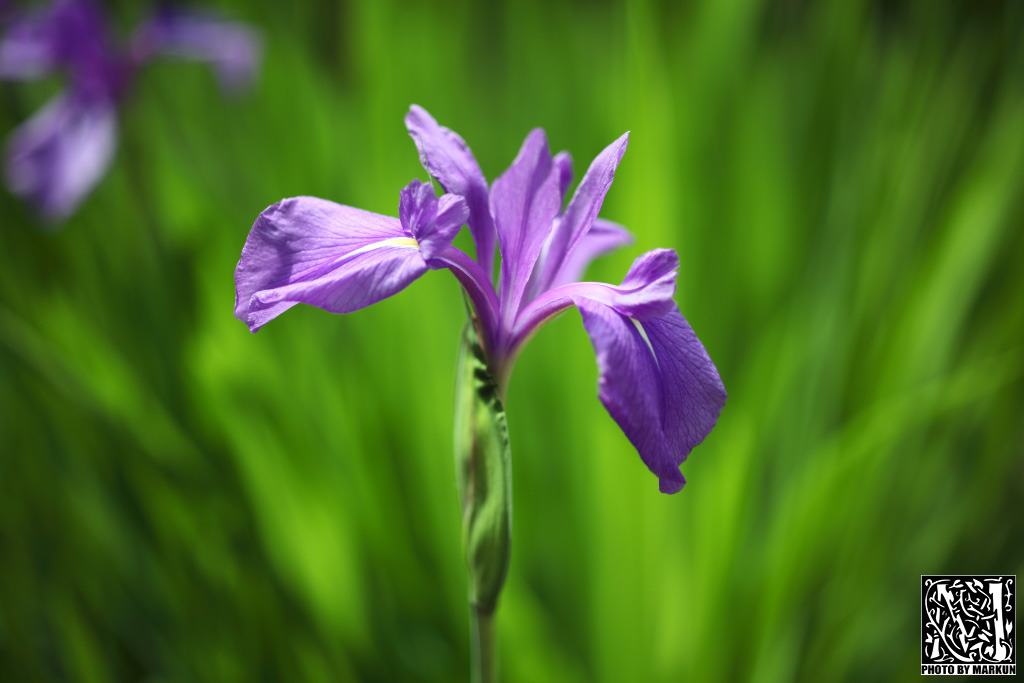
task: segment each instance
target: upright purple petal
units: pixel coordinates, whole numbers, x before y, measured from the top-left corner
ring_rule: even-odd
[[[439,124],[425,109],[413,104],[405,118],[405,124],[418,149],[422,165],[446,192],[465,197],[469,210],[468,224],[474,240],[477,260],[489,278],[492,274],[495,245],[495,229],[488,202],[488,185],[473,154],[460,136]]]
[[[100,9],[90,0],[61,0],[43,8],[31,11],[17,17],[5,31],[0,44],[0,78],[26,80],[39,78],[58,68],[69,68],[78,78],[95,76],[96,72],[104,69],[112,54],[106,23]]]
[[[399,219],[404,229],[413,236],[417,236],[419,232],[432,222],[437,213],[437,198],[431,185],[418,180],[413,180],[400,192]]]
[[[589,266],[595,259],[621,247],[634,243],[634,237],[622,226],[615,223],[598,218],[587,232],[583,234],[575,247],[564,261],[556,279],[550,286],[558,286],[580,280]]]
[[[491,212],[494,217],[501,253],[501,278],[499,290],[503,318],[509,325],[514,320],[534,266],[560,208],[559,169],[554,165],[543,130],[536,129],[528,135],[511,167],[494,181],[490,198]]]
[[[643,462],[660,479],[660,490],[665,493],[677,493],[686,483],[678,468],[692,449],[703,440],[713,427],[726,399],[726,394],[716,368],[690,327],[677,309],[662,317],[640,323],[607,306],[581,297],[576,302],[596,353],[599,370],[599,398],[638,452]]]
[[[306,303],[334,313],[347,313],[379,301],[400,291],[428,270],[416,242],[403,228],[400,220],[311,197],[298,197],[283,200],[263,211],[257,219],[248,237],[235,272],[236,292],[235,315],[254,331],[298,303]]]
[[[427,253],[425,244],[436,235],[441,236],[441,244],[431,251],[435,253],[444,247],[449,246],[469,217],[469,208],[464,197],[450,193],[446,193],[439,198],[437,212],[432,227],[431,234],[424,234],[419,238],[421,243],[421,251],[424,251],[424,258],[432,258]]]
[[[572,181],[573,175],[573,165],[571,155],[566,151],[562,151],[554,156],[554,163],[559,172],[559,186],[561,201],[564,203],[565,198],[568,188]]]
[[[211,12],[200,10],[168,10],[162,11],[138,28],[132,38],[132,55],[138,64],[154,57],[175,58],[207,62],[214,68],[224,90],[235,90],[250,85],[254,79],[262,51],[262,43],[259,33],[242,23],[227,20]]]
[[[117,133],[117,117],[113,104],[104,100],[91,101],[63,93],[52,100],[31,118],[10,134],[5,148],[5,177],[11,192],[28,200],[49,220],[60,220],[68,217],[108,170],[116,147]]]
[[[463,197],[447,193],[438,200],[430,183],[413,180],[400,194],[400,220],[405,230],[417,240],[424,259],[429,262],[442,250],[449,246],[468,216],[468,208]]]
[[[27,13],[14,20],[0,43],[0,78],[26,80],[37,79],[57,69],[65,70],[71,79],[71,89],[80,97],[115,100],[126,87],[131,74],[131,67],[116,49],[110,38],[106,17],[98,4],[89,0],[60,0],[42,9]]]
[[[576,190],[565,211],[552,233],[551,239],[539,279],[540,291],[543,291],[560,279],[560,271],[572,251],[591,227],[596,218],[607,192],[613,180],[615,171],[625,151],[628,141],[627,132],[600,153],[591,164]]]
[[[0,41],[0,79],[13,80],[34,80],[44,77],[57,66],[54,42],[47,22],[39,15],[30,15],[15,20],[5,29]]]

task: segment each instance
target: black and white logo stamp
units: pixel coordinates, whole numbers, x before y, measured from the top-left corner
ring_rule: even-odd
[[[1015,675],[1015,609],[1016,577],[1012,575],[944,576],[921,576],[921,633],[922,675],[964,674],[996,674]]]

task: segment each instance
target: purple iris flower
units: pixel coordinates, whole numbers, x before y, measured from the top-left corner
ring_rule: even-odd
[[[595,158],[566,206],[565,199],[572,175],[571,160],[566,152],[551,156],[543,130],[532,130],[509,169],[489,186],[467,144],[455,133],[441,126],[423,109],[414,105],[404,120],[428,172],[449,193],[437,198],[430,184],[414,181],[401,192],[398,219],[311,197],[287,198],[261,212],[250,232],[237,267],[235,315],[254,331],[296,304],[305,303],[336,313],[349,313],[393,295],[429,270],[448,269],[459,280],[472,304],[476,329],[490,370],[503,393],[517,354],[540,325],[571,306],[578,308],[596,353],[600,374],[598,396],[668,494],[678,492],[686,482],[678,467],[714,426],[727,397],[717,369],[673,300],[679,259],[673,250],[658,249],[637,257],[620,285],[578,281],[592,259],[633,240],[621,226],[596,218],[628,142],[625,133]],[[450,243],[464,223],[468,224],[476,247],[476,261]],[[495,244],[501,255],[497,292],[491,274]]]
[[[162,9],[138,26],[125,49],[112,42],[107,18],[96,4],[87,0],[60,0],[47,7],[12,18],[0,42],[0,80],[38,80],[58,71],[66,75],[66,88],[10,135],[5,148],[5,174],[10,190],[34,204],[44,218],[55,221],[68,217],[108,170],[117,146],[118,108],[140,67],[158,57],[194,59],[212,63],[224,87],[231,88],[246,84],[253,76],[260,52],[260,39],[251,29],[204,12]]]

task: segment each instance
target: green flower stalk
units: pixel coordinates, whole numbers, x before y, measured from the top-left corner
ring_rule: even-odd
[[[460,346],[455,389],[455,457],[463,519],[463,545],[469,580],[474,681],[491,681],[496,664],[494,642],[494,615],[510,562],[512,510],[512,484],[510,451],[506,417],[498,383],[487,366],[486,359],[472,324],[466,324]]]

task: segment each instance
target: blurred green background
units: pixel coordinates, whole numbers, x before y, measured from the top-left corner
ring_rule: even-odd
[[[489,180],[504,170],[531,126],[545,127],[553,148],[572,151],[578,177],[597,151],[627,129],[632,140],[601,215],[629,226],[638,243],[594,265],[590,277],[618,282],[636,254],[655,247],[675,247],[682,261],[677,300],[720,370],[730,396],[717,428],[683,467],[688,486],[666,497],[597,399],[594,355],[575,311],[546,326],[521,355],[507,396],[515,477],[514,559],[498,617],[501,668],[507,681],[905,681],[918,676],[920,573],[1024,573],[1024,5],[1014,2],[571,2],[302,4],[240,1],[219,5],[265,31],[266,53],[259,86],[241,99],[223,100],[209,69],[165,61],[147,68],[124,110],[121,143],[113,169],[62,231],[49,235],[6,190],[0,201],[0,680],[451,681],[468,678],[468,621],[451,441],[453,373],[463,311],[457,283],[445,273],[430,274],[393,299],[344,317],[300,306],[253,336],[233,316],[233,268],[258,211],[282,197],[309,194],[396,216],[399,188],[425,175],[401,119],[415,102],[467,139]],[[52,84],[0,86],[0,133],[6,135],[55,90]],[[114,10],[125,35],[142,9],[124,2]]]

